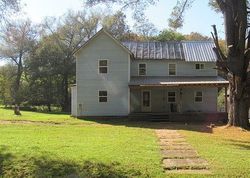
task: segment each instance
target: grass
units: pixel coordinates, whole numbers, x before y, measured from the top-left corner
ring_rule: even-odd
[[[196,148],[200,155],[208,160],[210,164],[213,171],[217,177],[250,177],[250,131],[243,131],[238,128],[234,128],[216,127],[218,128],[211,129],[212,133],[202,133],[190,131],[180,131],[187,137],[187,141]]]
[[[221,127],[211,128],[199,125],[143,123],[123,121],[89,121],[76,119],[64,114],[49,114],[30,112],[22,112],[22,117],[13,116],[13,111],[0,108],[0,177],[108,177],[195,177],[248,177],[250,174],[250,132],[240,130],[236,128],[230,128],[226,129]],[[198,152],[202,157],[208,160],[211,166],[212,175],[191,175],[165,174],[161,167],[161,156],[154,132],[154,128],[160,128],[177,129],[185,136],[187,140]]]
[[[73,118],[66,114],[50,113],[35,112],[27,111],[22,111],[22,116],[17,116],[13,115],[13,110],[11,109],[6,109],[0,108],[0,120],[20,121],[34,121],[45,122],[64,123],[79,123],[79,120]]]

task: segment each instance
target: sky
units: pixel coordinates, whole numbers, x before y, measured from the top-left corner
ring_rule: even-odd
[[[185,34],[192,32],[199,32],[205,35],[209,36],[212,29],[211,25],[216,24],[221,37],[224,37],[223,30],[223,20],[221,15],[214,12],[208,5],[208,1],[200,0],[195,0],[193,6],[186,12],[185,17],[185,22],[183,28],[178,31]],[[25,5],[23,9],[25,16],[29,17],[33,21],[38,23],[41,22],[44,17],[49,16],[60,16],[64,14],[69,10],[76,10],[74,11],[83,10],[86,8],[83,4],[83,0],[22,0],[21,2]],[[168,27],[168,18],[170,15],[172,9],[176,3],[176,0],[159,0],[156,6],[152,6],[148,7],[146,11],[146,15],[150,22],[154,24],[158,29],[160,31]],[[130,16],[129,9],[126,13],[128,17],[128,23],[133,24],[132,20]]]
[[[195,0],[192,7],[186,12],[185,17],[185,22],[183,27],[178,31],[184,34],[188,34],[191,32],[198,32],[202,34],[207,36],[211,36],[212,29],[211,25],[216,24],[220,38],[224,38],[224,31],[222,15],[214,12],[208,5],[208,1],[200,0]],[[59,17],[66,13],[68,10],[79,11],[86,9],[88,7],[84,7],[83,0],[21,0],[23,6],[21,16],[30,18],[33,22],[38,23],[42,22],[45,17],[50,16]],[[155,6],[151,6],[146,9],[145,13],[150,22],[154,24],[159,31],[168,28],[168,19],[171,13],[172,9],[176,5],[176,0],[160,0]],[[128,18],[127,21],[129,25],[133,26],[133,21],[131,17],[131,10],[127,10],[126,14]],[[0,61],[0,65],[3,65],[5,63]]]

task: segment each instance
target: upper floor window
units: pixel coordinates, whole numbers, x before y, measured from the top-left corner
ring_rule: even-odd
[[[169,72],[168,70],[170,76],[175,76],[176,74],[176,64],[169,64],[168,68]]]
[[[145,76],[146,74],[146,64],[144,63],[139,63],[139,69],[138,70],[139,76]]]
[[[168,92],[168,102],[171,103],[175,103],[176,101],[176,93],[174,92]]]
[[[98,63],[99,73],[102,74],[107,74],[108,72],[108,60],[106,59],[100,59]]]
[[[201,70],[205,68],[204,64],[202,63],[199,63],[195,64],[195,69],[197,70]]]
[[[202,102],[203,100],[203,93],[200,91],[196,91],[195,94],[195,99],[194,97],[195,102]]]
[[[104,91],[99,91],[99,102],[107,102],[107,91],[103,90]]]

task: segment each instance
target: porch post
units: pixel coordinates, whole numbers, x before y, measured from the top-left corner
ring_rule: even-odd
[[[182,110],[182,99],[183,89],[181,87],[179,90],[180,97],[178,98],[180,98],[179,105],[179,111],[181,114]]]
[[[227,86],[225,86],[225,112],[228,112],[228,108],[227,99],[228,101],[227,94]]]

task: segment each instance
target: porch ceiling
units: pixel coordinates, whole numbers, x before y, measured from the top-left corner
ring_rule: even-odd
[[[199,77],[195,76],[178,76],[164,77],[144,76],[140,76],[138,77],[131,77],[129,84],[130,87],[136,87],[140,86],[141,87],[146,86],[144,87],[151,86],[163,87],[166,86],[170,87],[183,86],[204,86],[221,87],[226,86],[230,83],[229,82],[222,78],[218,76],[214,76],[209,77],[205,76],[204,77],[200,76]]]

